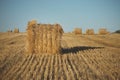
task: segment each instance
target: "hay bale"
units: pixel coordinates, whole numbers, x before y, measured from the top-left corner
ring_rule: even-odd
[[[87,29],[86,32],[87,35],[94,35],[94,29]]]
[[[64,32],[62,28],[59,24],[55,24],[53,25],[52,34],[52,53],[56,54],[54,53],[60,53],[61,51],[61,43],[62,35]]]
[[[47,27],[47,53],[52,53],[52,30],[53,26],[50,24],[48,24]]]
[[[19,33],[19,29],[17,28],[15,28],[14,31],[14,33]]]
[[[52,53],[57,53],[57,31],[54,27],[52,30]]]
[[[44,23],[43,28],[43,52],[46,53],[47,53],[47,27]]]
[[[43,35],[43,25],[40,25],[39,27],[39,31],[38,34],[39,32],[38,37],[38,45],[37,43],[38,47],[38,53],[42,53],[43,51],[43,40],[44,42]]]
[[[82,34],[82,29],[80,28],[75,28],[73,32],[75,34]]]
[[[52,38],[51,31],[48,31],[47,36],[47,53],[52,53]]]
[[[61,47],[61,40],[63,32],[64,32],[61,26],[58,24],[53,25],[49,24],[40,24],[34,23],[34,25],[32,21],[32,25],[29,21],[27,31],[27,42],[26,46],[27,52],[32,53],[37,53],[42,54],[46,53],[51,54],[60,53]]]
[[[33,27],[31,26],[37,24],[37,21],[36,20],[32,20],[28,22],[28,26],[31,27]]]
[[[106,30],[108,29],[102,28],[99,29],[99,34],[102,35],[108,34],[110,33]]]
[[[35,52],[39,53],[38,52],[38,45],[37,45],[39,42],[38,43],[39,39],[39,35],[38,37],[39,33],[39,27],[36,27],[35,30],[35,36],[34,34],[35,40]]]
[[[35,26],[37,25],[33,24],[32,25],[32,21],[30,22],[28,22],[27,30],[27,34],[26,45],[26,52],[30,53],[34,53],[35,51]],[[30,26],[30,24],[31,24],[31,25]]]

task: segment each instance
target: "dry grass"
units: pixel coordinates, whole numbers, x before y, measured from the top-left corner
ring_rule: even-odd
[[[17,33],[19,34],[11,33],[10,34],[4,33],[0,33],[0,79],[3,80],[31,80],[29,79],[36,80],[80,80],[119,80],[120,78],[120,71],[119,67],[120,57],[119,52],[120,54],[120,46],[119,42],[120,40],[120,36],[119,34],[101,35],[95,35],[91,36],[87,35],[78,35],[64,34],[62,39],[61,46],[64,50],[61,52],[64,54],[58,55],[47,55],[43,53],[45,55],[31,54],[24,54],[25,43],[26,33]],[[50,37],[49,38],[54,37],[49,35],[55,34],[53,33],[49,34],[50,32],[46,35]],[[43,29],[41,25],[38,30],[41,31],[39,29]],[[51,46],[51,44],[47,44],[47,46]],[[42,38],[40,37],[39,36],[38,40]],[[39,46],[40,45],[36,46],[39,47]]]
[[[61,49],[61,40],[63,32],[64,32],[61,26],[58,24],[50,25],[52,24],[37,24],[36,21],[32,21],[28,23],[27,32],[27,38],[26,51],[29,53],[37,53],[41,54],[44,53],[53,54],[60,53]]]

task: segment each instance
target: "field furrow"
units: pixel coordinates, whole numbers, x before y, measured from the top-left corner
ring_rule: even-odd
[[[61,41],[61,54],[48,54],[44,53],[40,54],[30,54],[25,52],[25,40],[26,34],[24,33],[20,33],[22,34],[0,34],[1,35],[0,40],[0,80],[119,80],[120,78],[120,55],[119,42],[117,42],[120,38],[119,39],[120,35],[116,34],[104,35],[80,35],[68,34],[64,34]]]

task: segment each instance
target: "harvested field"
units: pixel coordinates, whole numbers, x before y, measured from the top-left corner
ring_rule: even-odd
[[[53,54],[55,55],[49,54],[24,54],[25,52],[25,43],[26,33],[17,33],[19,34],[11,33],[0,33],[0,80],[119,80],[120,78],[120,34],[99,35],[83,35],[63,34],[61,45],[62,47],[62,54]]]

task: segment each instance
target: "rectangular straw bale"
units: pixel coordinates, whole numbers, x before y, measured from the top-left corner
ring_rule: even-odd
[[[38,42],[37,46],[38,44],[38,53],[42,53],[43,51],[43,26],[41,25],[39,25],[39,29]]]
[[[30,53],[34,53],[45,54],[43,53],[53,54],[60,53],[61,49],[61,40],[63,32],[64,32],[61,26],[58,24],[50,25],[52,24],[37,24],[36,21],[31,21],[31,24],[30,22],[28,23],[27,32],[27,38],[26,47],[26,51]]]
[[[60,53],[61,49],[61,40],[63,31],[62,27],[58,24],[55,24],[54,27],[55,29],[53,30],[57,30],[53,33],[55,33],[55,35],[53,34],[55,38],[54,41],[55,39],[56,45],[55,44],[56,48],[54,46],[55,50],[54,52],[59,53]]]
[[[17,28],[15,28],[14,31],[14,33],[19,33],[19,29]]]
[[[92,29],[87,29],[86,32],[87,35],[94,35],[94,30]]]
[[[28,22],[28,26],[31,27],[35,24],[37,24],[37,21],[35,20],[30,21]]]
[[[47,44],[47,53],[52,53],[52,38],[51,31],[48,31],[47,36],[47,41],[48,39]]]
[[[75,34],[82,34],[82,29],[80,28],[75,28],[73,32]]]
[[[43,52],[46,53],[47,53],[47,47],[46,49],[47,45],[47,27],[44,23],[43,27],[44,25],[43,30]]]
[[[52,28],[53,28],[51,24],[48,24],[47,27],[47,53],[52,53],[52,34],[51,31],[52,33]]]
[[[35,52],[39,53],[38,52],[38,45],[39,41],[38,43],[39,39],[38,41],[39,37],[39,27],[36,27],[35,32],[35,37],[34,35],[35,39]],[[38,26],[38,25],[37,24],[37,26]]]
[[[55,28],[53,28],[52,31],[52,53],[56,53],[57,44],[56,40],[57,42],[57,32]]]
[[[107,29],[103,28],[100,28],[99,30],[99,34],[102,35],[104,35],[108,33]]]
[[[35,51],[35,25],[30,25],[32,26],[28,26],[27,33],[27,38],[26,42],[27,40],[26,44],[27,50],[25,50],[29,53],[34,53]]]

